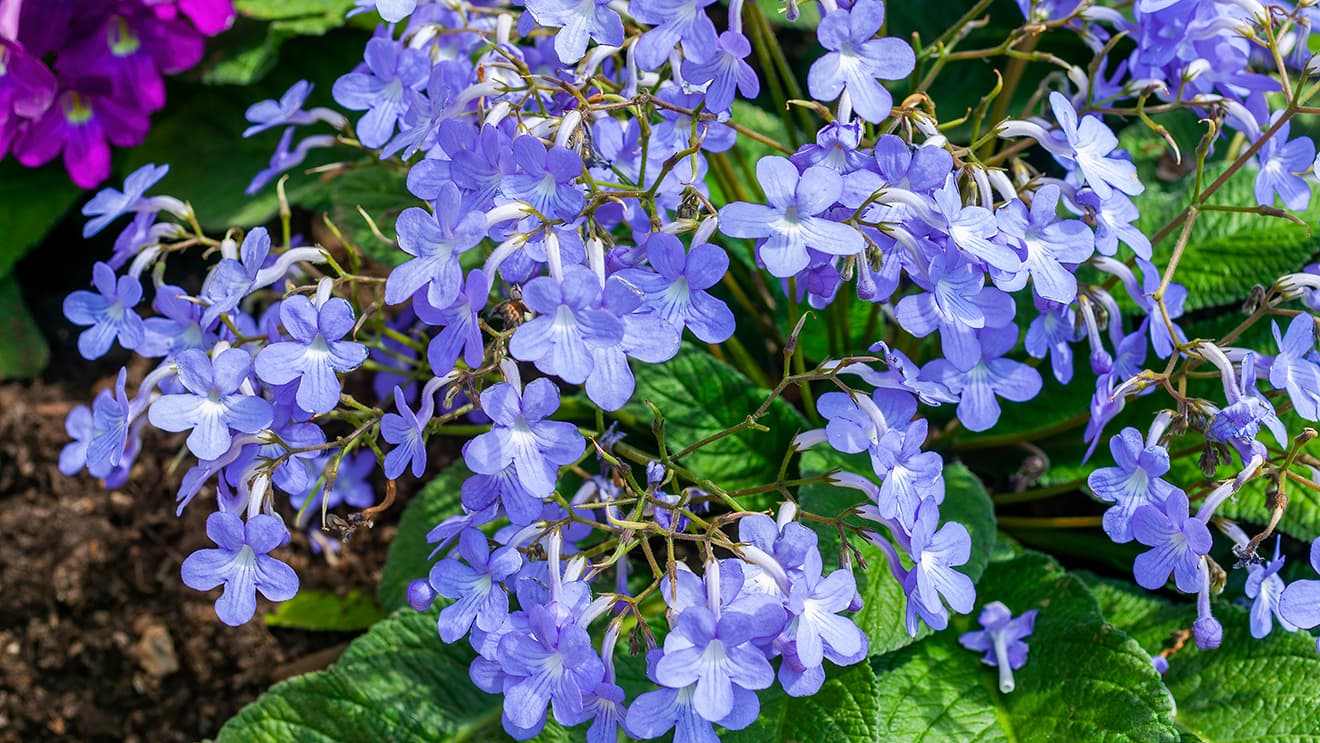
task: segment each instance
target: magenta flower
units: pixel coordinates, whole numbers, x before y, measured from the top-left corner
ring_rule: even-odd
[[[14,144],[14,153],[19,162],[28,167],[43,165],[63,153],[65,167],[74,183],[84,188],[92,188],[106,179],[110,172],[110,145],[129,147],[141,144],[149,127],[144,111],[129,107],[105,92],[66,90],[59,97],[58,101],[22,133]]]

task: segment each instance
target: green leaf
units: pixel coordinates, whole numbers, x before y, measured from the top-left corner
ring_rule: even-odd
[[[1190,641],[1169,658],[1170,667],[1163,680],[1176,699],[1178,726],[1205,740],[1263,740],[1320,741],[1320,706],[1317,702],[1317,680],[1320,676],[1320,655],[1316,651],[1314,638],[1305,632],[1287,633],[1278,629],[1260,641],[1250,636],[1248,611],[1219,601],[1213,611],[1225,630],[1220,648],[1201,652]],[[1172,603],[1118,581],[1092,578],[1091,588],[1108,620],[1131,631],[1148,649],[1157,650],[1164,646],[1173,632],[1190,626],[1196,617],[1193,605]]]
[[[380,605],[389,611],[405,607],[407,586],[414,579],[427,577],[432,563],[430,556],[433,547],[425,541],[427,533],[443,520],[460,512],[461,484],[470,474],[461,461],[457,461],[427,483],[413,498],[401,516],[397,532],[389,547],[378,590]]]
[[[853,743],[880,740],[877,722],[879,694],[876,677],[867,664],[861,663],[845,668],[828,667],[828,678],[816,695],[803,698],[788,697],[778,686],[762,693],[760,716],[751,726],[737,731],[726,731],[719,736],[724,743],[785,743],[801,741],[825,742],[834,741]]]
[[[387,616],[371,597],[356,589],[343,596],[331,592],[308,589],[303,589],[292,599],[277,605],[275,611],[265,614],[265,621],[268,626],[272,626],[307,630],[348,632],[366,629]]]
[[[32,378],[39,374],[49,361],[49,347],[24,302],[17,277],[12,274],[0,275],[0,380]]]
[[[868,543],[856,544],[869,567],[857,573],[858,588],[863,600],[863,608],[853,619],[869,637],[871,655],[882,654],[903,647],[931,633],[923,624],[915,639],[906,632],[906,597],[901,587],[893,577],[882,552]],[[979,479],[960,462],[944,467],[945,499],[941,507],[941,522],[958,522],[966,527],[971,537],[972,549],[969,562],[958,569],[976,582],[984,573],[997,540],[993,503]],[[821,515],[834,516],[863,501],[859,491],[823,484],[811,484],[799,488],[799,501],[804,509]],[[867,457],[863,455],[844,456],[832,451],[810,450],[803,455],[801,468],[805,477],[842,469],[875,479]],[[812,523],[820,539],[822,557],[827,562],[836,561],[839,550],[837,531]]]
[[[17,262],[41,241],[81,196],[81,190],[69,180],[68,175],[58,163],[35,169],[23,168],[13,158],[0,163],[0,241],[0,277],[7,276]]]
[[[236,0],[235,8],[238,15],[256,20],[282,23],[291,28],[298,28],[302,34],[321,33],[345,25],[347,12],[355,6],[353,0]]]
[[[370,259],[387,266],[397,266],[410,257],[393,243],[385,244],[374,234],[358,209],[361,205],[386,238],[395,239],[395,220],[406,207],[419,205],[417,200],[407,195],[406,173],[387,164],[375,162],[346,172],[335,177],[327,186],[328,215],[337,228]]]
[[[1044,555],[1030,553],[990,565],[978,587],[980,602],[1001,600],[1016,614],[1038,608],[1027,665],[1015,672],[1016,690],[1006,695],[997,690],[997,669],[982,663],[980,656],[957,645],[960,628],[953,628],[891,654],[872,659],[881,692],[881,739],[1061,741],[1084,740],[1176,741],[1179,737],[1172,723],[1173,704],[1148,656],[1132,638],[1103,620],[1097,603],[1081,582]],[[971,629],[970,617],[955,624]]]
[[[639,364],[634,368],[637,384],[634,401],[646,400],[656,405],[665,417],[669,452],[675,453],[692,444],[741,423],[759,407],[769,394],[768,390],[760,389],[734,368],[714,358],[696,346],[685,344],[675,359],[663,364]],[[775,481],[781,459],[796,434],[807,427],[807,422],[798,411],[781,398],[774,401],[759,422],[768,427],[768,432],[749,430],[720,439],[684,457],[681,463],[727,490],[757,486]],[[639,420],[650,421],[651,413],[634,403],[632,412]]]
[[[294,740],[304,743],[337,743],[341,741],[389,741],[403,743],[444,740],[506,741],[500,722],[502,698],[481,692],[468,678],[468,666],[475,654],[466,644],[445,645],[436,635],[436,612],[420,613],[405,609],[376,624],[369,632],[354,641],[331,668],[281,682],[243,709],[220,730],[216,743],[274,743]],[[566,740],[568,735],[551,720],[539,740]]]
[[[1313,199],[1309,209],[1298,215],[1305,224],[1249,213],[1214,211],[1200,211],[1175,274],[1175,280],[1187,287],[1188,293],[1185,310],[1191,312],[1209,307],[1240,304],[1255,284],[1270,286],[1280,275],[1298,271],[1320,252],[1320,233],[1314,234],[1309,226],[1320,222],[1320,200]],[[1186,188],[1174,191],[1152,188],[1134,199],[1142,215],[1136,225],[1151,236],[1188,204],[1191,177],[1182,181]],[[1211,204],[1255,205],[1254,188],[1255,170],[1243,168],[1210,198]],[[1154,264],[1161,268],[1167,266],[1178,237],[1172,235],[1155,248]],[[1206,167],[1205,182],[1210,183],[1225,169],[1221,163]]]

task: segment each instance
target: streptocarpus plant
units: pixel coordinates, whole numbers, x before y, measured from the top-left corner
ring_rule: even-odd
[[[1131,685],[1163,690],[1154,671],[1175,673],[1184,646],[1215,649],[1230,635],[1213,612],[1229,566],[1244,568],[1252,636],[1320,625],[1315,580],[1286,580],[1258,549],[1277,530],[1304,540],[1320,530],[1314,519],[1288,523],[1289,491],[1313,503],[1309,422],[1320,416],[1320,370],[1314,314],[1320,307],[1309,206],[1315,147],[1300,130],[1316,112],[1309,4],[1239,2],[1025,2],[994,45],[965,49],[991,3],[977,3],[941,36],[899,35],[881,0],[820,1],[815,37],[824,52],[799,55],[805,90],[767,18],[782,9],[742,2],[525,3],[357,3],[386,19],[332,94],[357,119],[307,106],[310,84],[251,107],[249,136],[279,128],[279,145],[255,192],[324,147],[343,155],[325,177],[397,173],[393,226],[388,271],[373,267],[351,235],[324,247],[300,244],[287,209],[279,225],[204,235],[189,204],[145,194],[165,172],[149,166],[87,205],[93,230],[134,212],[111,258],[65,306],[89,359],[117,344],[161,362],[129,392],[126,378],[71,415],[63,468],[124,482],[147,426],[183,433],[194,463],[183,479],[178,506],[214,508],[207,530],[216,545],[186,559],[182,578],[196,589],[224,586],[216,614],[231,625],[253,617],[256,592],[275,602],[294,596],[298,580],[273,552],[320,507],[323,524],[366,524],[387,502],[346,519],[326,513],[343,500],[361,508],[373,466],[391,482],[428,473],[428,439],[462,435],[462,491],[428,536],[436,562],[406,588],[417,612],[438,605],[436,642],[468,644],[472,684],[499,697],[502,728],[518,740],[577,725],[594,741],[665,736],[695,742],[754,725],[764,696],[812,697],[851,665],[885,691],[893,673],[948,633],[891,653],[929,630],[967,630],[989,553],[1022,550],[961,518],[950,461],[990,450],[1004,456],[980,465],[999,493],[1000,527],[1066,555],[1084,552],[1049,532],[1101,526],[1142,587],[1196,595],[1196,607],[1143,649],[1108,624],[1088,642],[1121,644]],[[1053,644],[1071,609],[999,579],[965,645],[984,655],[1000,691],[1023,694],[1027,646],[1066,665],[1071,646]],[[940,80],[982,59],[1006,63],[1006,73],[965,111],[940,108]],[[1086,484],[1104,515],[1011,514],[1013,504],[1049,504]],[[165,282],[165,262],[185,249],[210,257],[208,273],[189,290]],[[693,401],[661,399],[653,379],[694,364]],[[1151,738],[1174,736],[1167,690],[1142,709]],[[1096,734],[1084,717],[1058,722],[1057,735]],[[1197,312],[1246,300],[1240,322]],[[1259,242],[1207,240],[1249,224]],[[745,101],[763,94],[777,110],[757,118]],[[745,411],[702,410],[731,398],[754,400]],[[899,593],[896,613],[867,604]],[[1113,466],[1084,463],[1107,447]]]

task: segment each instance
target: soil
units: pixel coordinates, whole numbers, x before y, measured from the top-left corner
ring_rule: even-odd
[[[193,741],[213,736],[238,709],[283,678],[329,665],[354,635],[270,628],[261,619],[271,605],[260,598],[255,620],[235,629],[218,622],[212,606],[220,591],[196,592],[180,583],[180,563],[192,551],[210,545],[203,526],[209,511],[205,491],[180,518],[175,516],[174,494],[186,466],[178,461],[181,438],[161,435],[148,439],[128,485],[113,492],[86,474],[65,478],[57,469],[67,411],[92,399],[95,390],[110,385],[125,355],[87,363],[74,351],[75,330],[63,320],[59,306],[65,293],[86,284],[95,256],[81,255],[74,235],[56,251],[57,236],[18,267],[26,299],[51,342],[53,360],[41,380],[0,384],[0,743],[24,741]],[[401,503],[344,546],[335,565],[310,551],[305,534],[295,531],[293,544],[276,553],[297,569],[303,587],[346,593],[355,588],[373,596]],[[130,380],[147,371],[130,366]]]

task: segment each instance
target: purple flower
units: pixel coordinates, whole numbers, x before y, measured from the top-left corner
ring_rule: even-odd
[[[366,359],[368,351],[361,343],[342,339],[354,326],[354,312],[347,300],[333,296],[318,308],[305,295],[294,295],[280,304],[280,317],[282,324],[293,340],[271,344],[257,354],[255,364],[257,375],[268,384],[279,385],[297,382],[295,399],[299,407],[310,413],[319,414],[327,413],[338,405],[340,394],[340,383],[335,374],[356,370]]]
[[[675,743],[718,743],[719,739],[714,730],[712,723],[696,712],[695,705],[695,686],[688,686],[680,689],[662,688],[640,694],[629,708],[625,722],[625,729],[633,738],[646,739],[660,737],[673,728]],[[733,699],[732,710],[728,716],[716,722],[725,729],[734,730],[745,728],[755,720],[759,713],[759,701],[755,692],[735,685],[732,689]],[[655,668],[664,652],[657,648],[648,653],[648,676],[655,680]]]
[[[436,212],[432,214],[419,207],[407,208],[396,221],[399,246],[405,252],[414,257],[391,271],[386,284],[386,301],[390,304],[403,303],[424,286],[427,290],[427,301],[435,308],[448,308],[456,299],[462,284],[462,269],[459,262],[459,255],[480,243],[487,231],[483,214],[463,209],[461,193],[455,185],[445,184],[436,198]]]
[[[1134,573],[1139,586],[1153,590],[1163,587],[1173,573],[1177,588],[1186,593],[1194,593],[1200,588],[1201,580],[1197,570],[1201,559],[1212,547],[1212,537],[1205,523],[1200,519],[1189,515],[1189,503],[1185,494],[1176,490],[1167,497],[1161,509],[1150,505],[1138,507],[1132,517],[1132,534],[1141,544],[1154,548],[1137,556],[1134,563]]]
[[[0,75],[0,158],[7,154],[19,121],[38,119],[48,110],[56,95],[57,82],[54,76],[38,57],[29,53],[20,45],[0,34],[0,69],[5,70]]]
[[[1029,648],[1023,640],[1032,633],[1038,610],[1030,610],[1015,619],[1007,606],[997,600],[985,605],[977,621],[984,629],[963,634],[959,638],[959,643],[969,650],[984,652],[983,663],[999,667],[999,688],[1002,693],[1010,693],[1015,687],[1012,671],[1020,668],[1026,664]]]
[[[1018,252],[1008,245],[991,239],[999,232],[995,214],[980,206],[964,206],[954,175],[950,174],[942,188],[935,190],[933,194],[937,210],[932,216],[943,217],[943,224],[938,226],[949,235],[951,241],[959,248],[985,264],[1002,271],[1013,273],[1022,269],[1022,260]]]
[[[1073,355],[1071,344],[1080,339],[1076,321],[1076,314],[1071,305],[1052,302],[1037,302],[1040,312],[1031,322],[1024,339],[1024,348],[1032,358],[1042,359],[1049,355],[1054,376],[1062,384],[1068,384],[1073,375]]]
[[[1068,304],[1077,298],[1077,282],[1073,272],[1064,264],[1075,265],[1083,262],[1094,253],[1094,234],[1086,224],[1078,220],[1060,220],[1056,214],[1061,189],[1052,183],[1035,191],[1030,209],[1020,200],[1013,200],[995,213],[999,228],[1005,239],[1012,241],[1024,252],[1021,269],[1012,280],[998,282],[1002,289],[1012,291],[1022,287],[1030,276],[1036,294],[1043,299]]]
[[[1305,419],[1313,421],[1320,420],[1320,365],[1317,361],[1314,318],[1303,312],[1292,319],[1285,334],[1281,334],[1277,322],[1271,323],[1279,353],[1270,364],[1269,380],[1276,389],[1286,389],[1296,412]]]
[[[201,460],[215,460],[230,449],[231,432],[254,433],[270,426],[273,420],[273,409],[268,401],[239,389],[251,372],[252,360],[246,351],[230,348],[218,353],[212,361],[202,350],[191,349],[181,352],[176,359],[180,381],[186,393],[164,395],[153,403],[148,412],[148,419],[155,427],[172,432],[191,430],[187,440],[188,449]]]
[[[1320,624],[1320,580],[1295,580],[1283,590],[1278,603],[1278,614],[1280,618],[1301,629],[1310,629]],[[1320,537],[1312,542],[1310,550],[1310,563],[1313,570],[1320,572]]]
[[[377,37],[368,41],[364,54],[365,69],[349,73],[339,78],[334,84],[332,94],[337,103],[351,110],[368,111],[358,122],[356,130],[361,143],[368,148],[378,148],[384,146],[393,134],[397,122],[406,107],[405,90],[419,90],[427,81],[430,70],[429,60],[423,51],[405,47],[389,38]]]
[[[895,307],[895,317],[902,328],[918,337],[924,337],[939,329],[943,353],[948,361],[963,367],[975,364],[982,354],[976,335],[978,329],[1011,326],[1016,307],[1009,295],[993,287],[985,286],[985,273],[961,258],[956,251],[951,250],[931,257],[927,276],[913,275],[912,280],[928,292],[904,296]]]
[[[1072,197],[1081,208],[1092,215],[1095,223],[1095,250],[1103,255],[1111,256],[1116,253],[1120,241],[1129,246],[1138,257],[1148,261],[1151,257],[1152,246],[1149,239],[1134,223],[1140,216],[1135,204],[1125,194],[1115,191],[1110,198],[1102,200],[1092,189],[1081,189]]]
[[[513,385],[499,382],[481,393],[481,408],[493,421],[492,430],[477,436],[465,444],[462,451],[465,461],[475,474],[494,475],[513,463],[523,485],[529,493],[538,498],[550,495],[555,489],[559,466],[571,465],[585,450],[585,440],[572,423],[544,420],[559,407],[559,393],[552,380],[541,378],[530,382],[521,394]]]
[[[1257,153],[1260,168],[1255,178],[1254,193],[1258,205],[1272,207],[1277,196],[1289,210],[1304,211],[1310,201],[1311,189],[1307,181],[1296,173],[1308,171],[1316,157],[1316,148],[1310,137],[1300,136],[1288,142],[1291,122],[1284,122],[1276,132],[1264,141]],[[1271,119],[1276,121],[1281,111],[1275,114]]]
[[[728,257],[724,250],[710,243],[698,243],[685,255],[682,243],[677,237],[660,231],[647,236],[644,242],[648,261],[655,272],[633,269],[621,271],[617,275],[646,294],[643,304],[677,331],[687,326],[697,338],[707,343],[722,343],[734,333],[735,317],[725,303],[706,291],[722,279],[728,268]]]
[[[1010,325],[1002,328],[985,328],[977,333],[982,345],[982,356],[969,364],[958,364],[946,359],[935,359],[922,368],[922,377],[940,381],[960,397],[957,410],[959,420],[969,431],[982,431],[990,429],[999,419],[1001,409],[997,398],[1018,402],[1029,401],[1040,392],[1042,385],[1040,374],[1033,367],[1002,356],[1016,345],[1018,332],[1016,326]]]
[[[132,406],[126,391],[127,371],[121,367],[112,394],[105,390],[96,397],[93,404],[91,434],[85,453],[86,464],[90,473],[105,472],[121,465],[128,456],[129,440],[133,414]]]
[[[106,353],[116,339],[124,349],[135,349],[143,343],[145,338],[145,327],[142,320],[133,309],[142,297],[141,285],[135,277],[127,275],[116,278],[114,270],[107,263],[99,262],[93,267],[93,283],[97,293],[81,290],[72,293],[64,301],[63,310],[66,317],[75,324],[90,326],[80,334],[78,341],[79,353],[88,360],[98,358]]]
[[[915,68],[915,55],[908,43],[896,38],[875,38],[885,20],[885,5],[879,0],[858,0],[850,10],[839,9],[829,12],[822,20],[817,30],[818,41],[829,51],[814,62],[808,73],[808,88],[812,97],[821,101],[832,101],[846,89],[850,96],[854,110],[866,121],[877,123],[888,117],[892,107],[892,96],[878,81],[906,78]]]
[[[223,584],[225,589],[215,604],[217,616],[228,625],[237,626],[247,622],[255,612],[257,590],[270,601],[290,600],[297,592],[299,584],[298,576],[289,566],[267,553],[287,543],[289,534],[283,523],[275,516],[260,514],[251,517],[246,523],[235,513],[215,512],[207,518],[207,535],[219,548],[200,550],[189,555],[181,565],[182,581],[189,587],[198,590],[208,590]]]
[[[128,212],[154,208],[150,200],[144,198],[146,190],[150,188],[168,173],[169,165],[156,166],[152,164],[147,164],[136,170],[126,178],[123,192],[112,188],[103,189],[82,207],[82,215],[94,217],[84,226],[83,237],[87,238],[96,234],[116,218]]]
[[[726,31],[720,35],[714,50],[709,56],[701,60],[685,59],[682,65],[682,73],[687,82],[695,84],[708,84],[706,91],[706,110],[717,113],[730,111],[735,95],[735,88],[748,100],[756,98],[760,90],[759,80],[750,65],[744,60],[751,53],[751,45],[745,36],[735,31]]]
[[[610,6],[610,0],[528,0],[526,8],[540,26],[560,29],[554,39],[554,47],[560,61],[566,65],[574,64],[585,55],[589,41],[594,39],[599,44],[618,47],[624,44],[624,30],[622,19]]]
[[[479,321],[479,314],[485,308],[490,292],[490,283],[482,269],[475,269],[468,274],[463,290],[458,292],[452,304],[442,309],[432,307],[423,294],[413,305],[419,319],[428,324],[442,328],[430,341],[427,359],[434,375],[442,376],[455,369],[458,359],[462,358],[469,369],[475,369],[481,366],[485,352],[484,341]]]
[[[497,631],[508,616],[508,597],[502,585],[522,567],[522,557],[515,547],[507,546],[491,551],[487,538],[481,531],[469,528],[459,535],[458,551],[462,558],[451,556],[439,562],[431,569],[428,581],[433,590],[440,595],[456,600],[441,611],[438,621],[438,630],[442,640],[451,644],[466,635],[474,623],[479,629],[489,632]]]
[[[451,100],[468,87],[472,69],[467,59],[452,59],[439,62],[433,67],[427,80],[425,94],[409,89],[406,93],[408,103],[399,122],[399,131],[381,151],[382,159],[401,153],[404,158],[410,158],[418,149],[431,147],[442,124],[449,119]]]
[[[396,479],[408,468],[410,461],[413,476],[420,478],[425,472],[427,460],[425,429],[432,417],[434,402],[433,396],[423,396],[416,414],[410,409],[401,389],[396,386],[393,393],[397,413],[384,414],[380,424],[381,434],[385,441],[396,446],[385,456],[384,469],[387,478]]]
[[[638,65],[644,70],[653,70],[665,63],[678,43],[684,43],[685,56],[704,59],[706,52],[716,47],[717,39],[715,27],[703,9],[716,0],[633,0],[629,5],[629,12],[636,21],[654,26],[643,34],[636,44],[635,52]]]
[[[1161,478],[1171,468],[1166,448],[1153,443],[1147,445],[1138,429],[1128,427],[1110,440],[1110,449],[1118,466],[1094,470],[1088,478],[1088,485],[1098,499],[1116,504],[1105,512],[1103,519],[1104,529],[1114,542],[1125,543],[1133,540],[1132,525],[1133,513],[1143,505],[1162,509],[1169,496],[1183,491]]]
[[[110,82],[110,92],[117,100],[132,100],[147,111],[156,111],[164,105],[166,92],[162,73],[177,73],[194,66],[203,56],[203,36],[184,21],[141,10],[134,12],[120,5],[118,11],[107,14],[99,27],[58,51],[55,68],[62,77],[75,78],[87,74]]]
[[[475,474],[465,480],[461,488],[462,503],[467,510],[477,512],[503,504],[505,514],[511,523],[521,526],[528,525],[542,516],[544,503],[542,498],[529,493],[520,480],[516,468],[511,464],[493,475]]]
[[[1280,540],[1276,540],[1276,546],[1273,558],[1265,564],[1253,563],[1248,568],[1248,575],[1244,590],[1247,597],[1253,600],[1250,612],[1250,630],[1253,637],[1259,639],[1266,637],[1272,629],[1273,619],[1277,618],[1280,626],[1284,631],[1293,632],[1298,628],[1284,617],[1280,607],[1281,596],[1285,590],[1284,580],[1277,574],[1286,562],[1280,553]]]
[[[413,13],[417,5],[417,0],[355,0],[357,8],[349,12],[350,16],[372,9],[377,10],[382,20],[391,24],[400,22]]]
[[[553,704],[554,717],[559,723],[571,726],[585,721],[589,712],[583,708],[583,694],[596,688],[604,676],[604,665],[594,650],[588,633],[569,616],[560,616],[555,603],[548,607],[537,604],[530,607],[527,617],[528,632],[514,631],[501,637],[496,654],[500,668],[505,673],[503,714],[507,729],[510,723],[517,729],[509,731],[521,737],[532,737],[521,732],[537,732],[544,723],[547,705]]]
[[[624,329],[618,318],[601,307],[602,289],[596,274],[585,266],[566,266],[562,282],[548,275],[534,279],[523,288],[523,302],[540,315],[518,327],[509,343],[509,352],[518,360],[534,362],[543,373],[556,375],[568,383],[580,384],[586,381],[595,368],[592,349],[615,345],[623,340]]]
[[[297,127],[290,126],[285,128],[277,145],[268,162],[268,166],[256,174],[245,189],[245,195],[253,196],[279,175],[301,164],[312,149],[333,146],[337,140],[333,135],[317,135],[304,138],[295,146],[291,143]]]
[[[1116,190],[1129,195],[1141,194],[1144,189],[1132,162],[1116,155],[1118,139],[1097,115],[1086,115],[1079,120],[1074,106],[1062,93],[1054,92],[1050,94],[1050,105],[1062,135],[1062,141],[1033,122],[1011,121],[1001,126],[1001,136],[1030,136],[1062,162],[1068,168],[1077,168],[1085,182],[1094,190],[1101,200],[1108,200]]]
[[[123,148],[139,145],[145,137],[148,127],[146,112],[127,105],[102,91],[89,89],[65,90],[51,107],[19,135],[13,146],[16,159],[26,167],[37,167],[50,161],[62,152],[65,166],[75,184],[83,188],[93,188],[110,175],[110,143]]]
[[[322,120],[335,126],[342,125],[344,119],[339,113],[323,108],[318,108],[307,111],[302,110],[314,86],[309,81],[303,80],[295,83],[283,94],[279,100],[269,99],[252,104],[245,113],[245,117],[252,125],[243,132],[243,138],[250,137],[265,130],[286,125],[303,125]]]
[[[575,151],[554,144],[547,149],[537,138],[529,135],[522,135],[513,140],[512,158],[519,171],[505,176],[500,184],[500,191],[506,199],[526,203],[545,219],[570,221],[576,218],[584,205],[585,198],[576,181],[583,174],[582,158]]]
[[[658,683],[676,689],[693,685],[693,707],[699,715],[709,721],[716,722],[728,716],[733,710],[735,686],[751,690],[768,688],[774,682],[774,671],[762,652],[751,643],[756,631],[756,619],[740,612],[727,611],[716,617],[706,606],[696,605],[683,610],[665,642],[665,654],[656,665],[655,674]]]
[[[843,186],[838,172],[822,166],[811,166],[802,173],[786,158],[767,156],[757,162],[757,176],[770,205],[738,202],[726,205],[719,212],[720,229],[727,236],[749,238],[769,238],[760,244],[758,252],[760,258],[772,275],[782,278],[790,277],[807,267],[810,260],[808,247],[833,255],[851,255],[862,252],[865,246],[862,236],[856,229],[820,215],[838,201]]]
[[[143,321],[145,331],[144,342],[136,349],[140,355],[148,357],[171,357],[183,350],[194,348],[202,349],[211,347],[215,340],[214,333],[204,330],[200,323],[204,308],[179,287],[162,283],[158,288],[152,305],[161,316],[147,318]]]
[[[822,667],[824,658],[842,666],[856,662],[867,656],[868,637],[851,619],[839,616],[839,612],[850,610],[857,591],[854,577],[849,569],[837,569],[822,579],[819,558],[805,562],[807,566],[800,580],[794,581],[786,604],[791,616],[782,636],[792,643],[791,652],[785,652],[785,663],[797,674]],[[818,690],[817,682],[824,682],[824,673],[817,673],[810,685],[788,690],[792,696],[808,696]],[[781,679],[785,675],[781,666]]]
[[[631,397],[635,388],[635,380],[628,362],[629,357],[650,364],[662,363],[674,357],[679,349],[681,331],[666,323],[649,308],[642,306],[643,295],[639,290],[616,276],[607,279],[603,295],[603,309],[612,316],[618,318],[623,331],[622,338],[616,343],[591,346],[593,361],[592,370],[585,383],[585,389],[589,398],[603,409],[610,411],[620,409]]]
[[[971,552],[971,539],[966,527],[957,522],[948,522],[940,527],[938,505],[933,499],[926,499],[919,508],[911,533],[909,552],[914,564],[904,580],[903,587],[908,599],[906,618],[907,629],[910,635],[916,636],[918,616],[934,629],[941,630],[947,626],[949,616],[944,601],[957,613],[964,614],[972,610],[975,600],[975,589],[971,578],[953,568],[968,562]]]
[[[1237,386],[1226,381],[1224,386],[1228,405],[1215,414],[1205,435],[1210,441],[1228,443],[1236,449],[1244,463],[1250,459],[1253,452],[1263,452],[1263,444],[1256,440],[1263,424],[1279,443],[1287,442],[1286,430],[1270,401],[1263,396],[1255,386],[1256,365],[1254,352],[1248,352],[1242,361]]]

